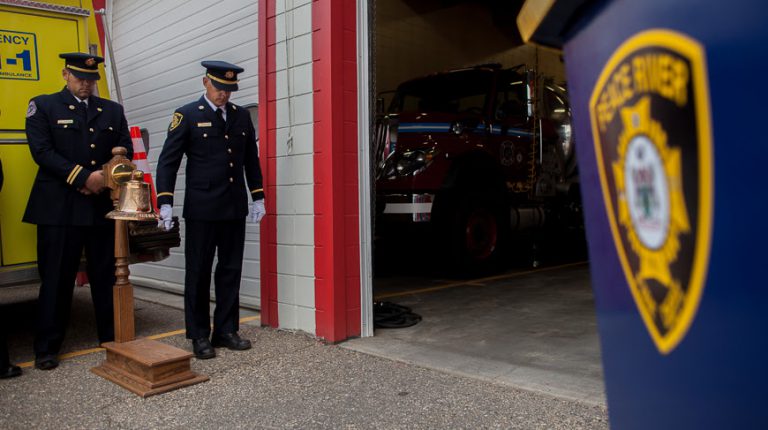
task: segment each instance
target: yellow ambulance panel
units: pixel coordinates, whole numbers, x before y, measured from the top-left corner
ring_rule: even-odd
[[[38,95],[57,92],[63,88],[64,82],[61,75],[64,62],[57,56],[63,52],[88,52],[86,20],[83,16],[26,8],[0,5],[0,154],[4,172],[4,184],[0,196],[0,233],[2,266],[16,265],[36,261],[36,226],[21,222],[37,167],[31,157],[24,132],[26,110],[30,99]],[[61,1],[56,3],[68,6],[77,6],[72,2]]]

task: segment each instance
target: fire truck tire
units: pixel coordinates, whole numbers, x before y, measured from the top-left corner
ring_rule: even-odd
[[[504,216],[503,198],[496,199],[489,195],[474,195],[467,194],[465,197],[451,200],[453,204],[443,206],[443,210],[450,211],[442,216],[443,223],[438,233],[442,236],[443,252],[447,253],[445,261],[449,264],[449,272],[458,276],[471,276],[487,273],[498,269],[508,236],[508,226]]]

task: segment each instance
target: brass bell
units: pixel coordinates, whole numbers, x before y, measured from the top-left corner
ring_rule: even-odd
[[[131,174],[131,179],[121,184],[120,195],[116,210],[110,212],[105,216],[110,219],[136,221],[157,219],[157,215],[153,211],[151,203],[151,199],[150,184],[143,182],[144,172],[135,169]]]

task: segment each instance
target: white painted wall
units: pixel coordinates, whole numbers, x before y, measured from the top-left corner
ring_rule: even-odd
[[[257,104],[258,98],[258,27],[257,20],[258,2],[251,0],[165,0],[161,1],[111,0],[111,34],[128,124],[149,129],[151,146],[148,156],[153,174],[171,116],[175,108],[198,99],[203,93],[202,78],[204,71],[199,61],[210,59],[229,61],[244,68],[245,72],[240,75],[240,90],[232,95],[231,102],[241,105]],[[182,246],[173,249],[170,257],[162,262],[130,266],[134,284],[182,292],[184,279],[183,226],[182,222]],[[259,228],[254,224],[248,224],[247,229],[241,293],[241,304],[258,307],[260,299]],[[185,173],[182,162],[175,193],[174,214],[181,216],[184,193]]]
[[[276,96],[277,100],[276,117],[276,141],[277,231],[278,311],[280,328],[304,331],[315,334],[314,205],[313,150],[312,21],[312,6],[310,0],[278,0],[276,10]]]

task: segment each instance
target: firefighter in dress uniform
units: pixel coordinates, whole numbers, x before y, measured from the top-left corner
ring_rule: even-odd
[[[41,281],[38,304],[38,318],[34,343],[35,365],[38,369],[49,370],[57,367],[59,352],[68,322],[75,280],[84,248],[92,298],[95,310],[98,338],[101,343],[114,340],[113,302],[112,291],[115,282],[114,237],[114,223],[104,217],[113,207],[101,168],[112,158],[112,148],[119,146],[126,148],[128,158],[132,157],[132,145],[123,106],[92,94],[99,76],[98,65],[103,58],[83,53],[66,53],[59,56],[66,61],[61,75],[66,82],[65,88],[57,93],[35,97],[30,101],[26,116],[26,133],[32,157],[39,167],[29,198],[23,221],[37,225],[37,244],[38,268]]]
[[[264,194],[254,125],[247,110],[228,102],[232,91],[238,91],[237,74],[245,70],[230,63],[218,61],[204,61],[201,65],[207,69],[202,81],[206,92],[199,100],[181,107],[174,112],[163,148],[158,160],[156,173],[157,195],[161,218],[159,224],[169,230],[172,226],[173,191],[182,156],[186,154],[186,181],[183,214],[186,223],[185,238],[185,316],[186,338],[191,339],[195,356],[201,360],[216,357],[214,347],[222,346],[234,350],[245,350],[251,348],[251,342],[239,336],[239,295],[244,247],[246,216],[253,222],[259,222],[264,213]],[[217,251],[218,259],[214,277],[216,305],[213,318],[213,334],[211,338],[209,306],[212,262]],[[248,193],[252,200],[249,212]]]

